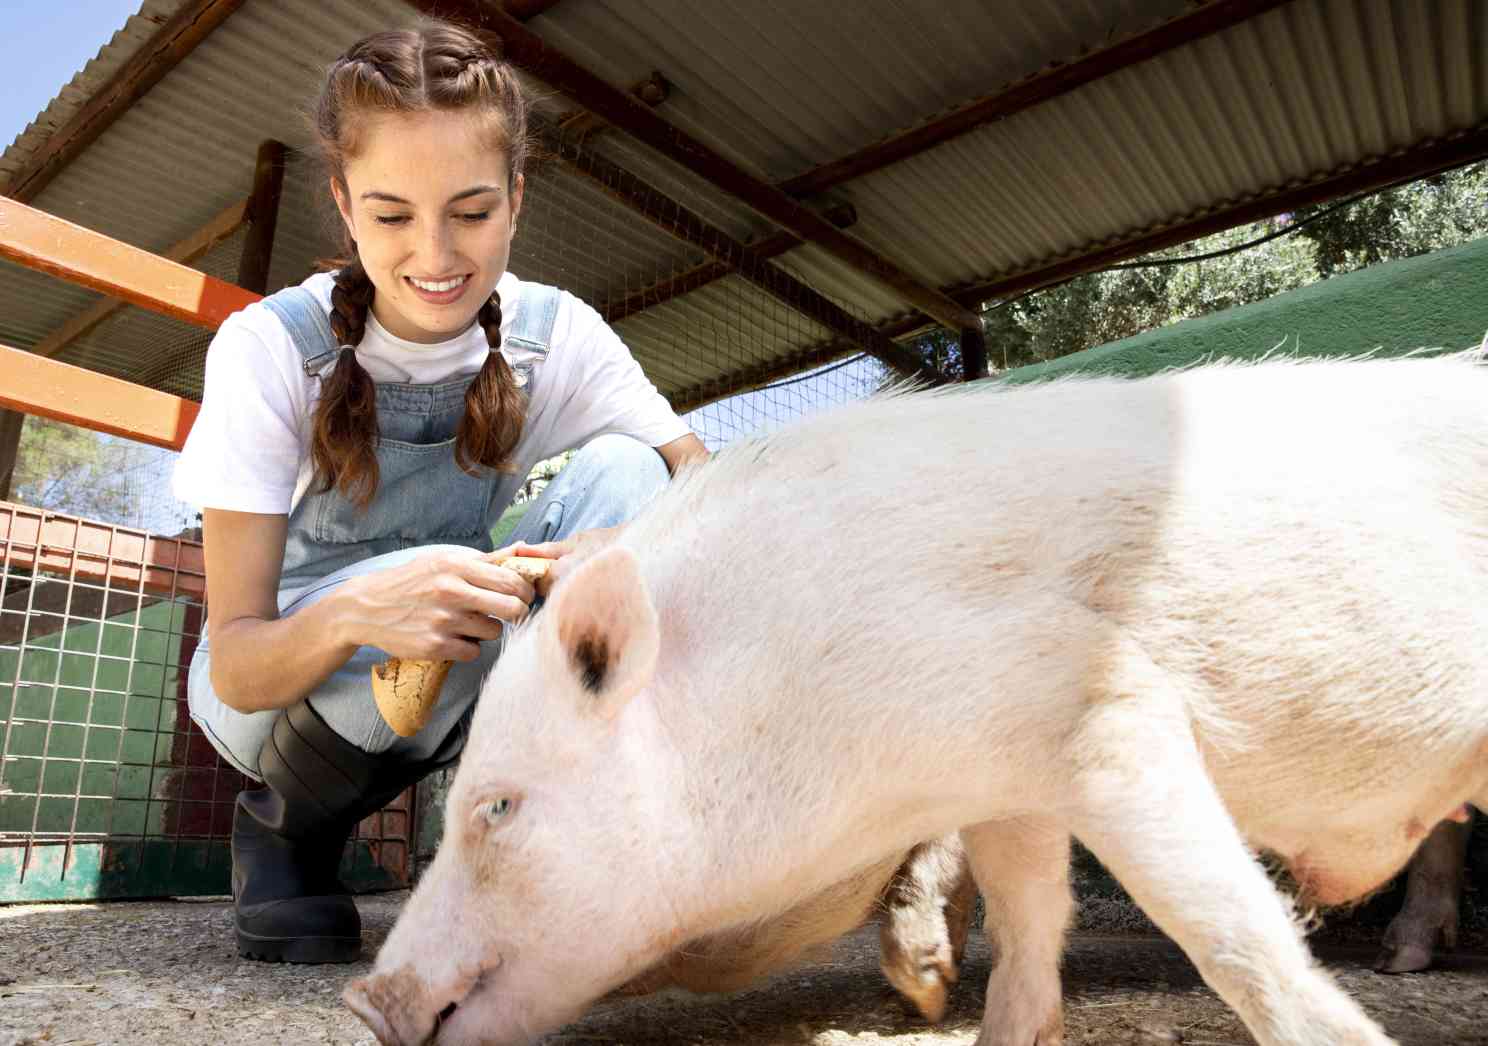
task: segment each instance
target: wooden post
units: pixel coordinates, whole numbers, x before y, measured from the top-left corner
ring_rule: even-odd
[[[237,284],[258,294],[267,294],[269,270],[282,190],[287,151],[285,144],[272,139],[265,139],[258,147],[253,189],[247,212],[248,229],[239,264]]]
[[[15,470],[18,460],[18,448],[25,415],[17,411],[0,410],[0,501],[8,500],[11,495]]]
[[[974,381],[987,376],[987,350],[985,336],[981,326],[963,329],[960,333],[960,346],[963,376],[963,381]]]

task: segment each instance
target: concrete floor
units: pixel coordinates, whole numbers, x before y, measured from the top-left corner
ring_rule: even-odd
[[[232,947],[230,902],[215,900],[0,907],[0,1046],[75,1046],[113,1044],[256,1046],[272,1043],[374,1044],[372,1036],[339,1001],[340,986],[369,966],[307,967],[241,962]],[[841,941],[830,961],[798,970],[735,996],[702,999],[675,994],[598,1005],[586,1018],[548,1038],[556,1046],[619,1044],[722,1046],[786,1043],[826,1046],[968,1046],[975,1041],[989,956],[977,933],[949,1017],[935,1029],[906,1013],[877,970],[877,932],[870,927]],[[1181,1043],[1191,1046],[1244,1046],[1252,1041],[1226,1007],[1202,984],[1185,958],[1166,940],[1144,936],[1078,934],[1072,938],[1065,967],[1068,1046]],[[1332,948],[1321,951],[1337,978],[1405,1046],[1488,1046],[1488,953],[1457,954],[1434,972],[1396,979],[1371,973],[1372,948]],[[361,897],[370,955],[387,935],[406,893]]]

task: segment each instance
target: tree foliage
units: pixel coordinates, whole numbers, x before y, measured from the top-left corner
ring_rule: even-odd
[[[1135,260],[1149,262],[1209,253],[1233,247],[1291,227],[1297,232],[1220,257],[1172,265],[1104,270],[1026,296],[985,303],[989,365],[994,371],[1056,358],[1194,317],[1265,299],[1313,282],[1371,265],[1454,246],[1488,234],[1488,164],[1483,163],[1416,181],[1330,211],[1334,204],[1312,206],[1230,230]],[[959,350],[952,334],[934,330],[911,345],[928,360],[952,364],[951,373],[959,373]]]
[[[127,450],[126,441],[39,416],[28,417],[22,429],[10,498],[28,505],[111,522],[129,522],[136,515],[130,470],[121,466]]]

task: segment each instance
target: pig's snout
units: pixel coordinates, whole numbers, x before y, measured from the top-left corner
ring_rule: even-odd
[[[437,1040],[441,1026],[478,987],[487,971],[482,970],[440,990],[428,984],[407,966],[387,973],[378,973],[350,982],[342,993],[343,1001],[372,1031],[382,1046],[426,1046]]]

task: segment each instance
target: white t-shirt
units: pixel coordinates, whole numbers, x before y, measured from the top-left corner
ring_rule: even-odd
[[[256,302],[226,319],[216,334],[207,353],[202,407],[174,469],[173,492],[178,499],[199,507],[269,514],[290,514],[308,488],[313,472],[310,450],[311,421],[322,382],[304,373],[303,358],[280,319],[267,307]],[[691,432],[644,374],[623,343],[594,309],[563,291],[546,360],[539,365],[522,435],[514,454],[518,484],[533,464],[607,433],[626,434],[656,448]],[[376,382],[431,384],[477,373],[490,352],[484,330],[477,323],[455,338],[435,344],[412,343],[389,334],[369,312],[356,359]],[[329,311],[333,276],[321,272],[301,284]],[[497,285],[504,301],[515,301],[518,279],[506,272]],[[503,311],[503,335],[508,334],[515,309]]]

